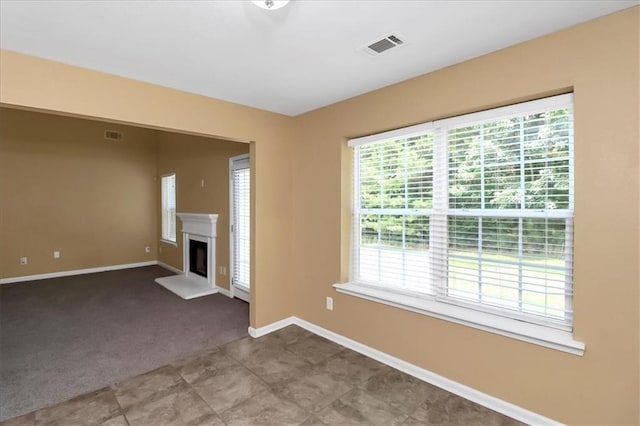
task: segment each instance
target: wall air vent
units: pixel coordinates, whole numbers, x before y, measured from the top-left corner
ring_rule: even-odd
[[[380,54],[388,50],[405,44],[405,42],[399,36],[391,34],[384,37],[369,44],[365,47],[363,49],[365,52],[373,56]]]
[[[104,138],[108,140],[123,140],[124,136],[122,132],[110,130],[105,130],[104,134]]]

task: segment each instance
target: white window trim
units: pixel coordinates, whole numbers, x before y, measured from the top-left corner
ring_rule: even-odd
[[[452,127],[458,124],[472,124],[486,120],[495,116],[495,110],[500,110],[505,117],[564,108],[568,104],[573,104],[573,93],[555,96],[493,109],[457,116],[397,129],[362,137],[350,139],[348,142],[348,147],[354,147],[370,143],[383,141],[399,137],[406,138],[414,136],[430,131],[437,127]]]
[[[556,329],[545,326],[522,321],[450,304],[439,302],[432,297],[427,296],[419,297],[403,294],[393,291],[355,283],[340,283],[333,286],[338,292],[429,316],[534,344],[576,355],[583,356],[586,348],[585,343],[574,340],[571,332]]]
[[[176,240],[172,240],[164,238],[164,224],[162,223],[164,219],[164,212],[165,208],[164,201],[164,178],[173,176],[175,183],[176,175],[175,171],[170,173],[166,173],[161,175],[160,184],[161,182],[161,201],[160,199],[161,207],[161,235],[160,242],[172,246],[177,247],[177,233],[178,235],[177,226],[177,215],[176,217],[175,230]],[[177,210],[177,187],[175,196],[176,200],[176,212]]]
[[[249,287],[235,281],[235,264],[234,247],[236,235],[235,211],[234,206],[235,201],[234,192],[234,171],[242,169],[250,169],[250,154],[242,154],[229,158],[229,184],[230,210],[229,231],[230,263],[229,261],[230,268],[231,294],[247,302],[250,302],[251,283],[249,281]]]
[[[435,295],[423,294],[404,294],[396,289],[389,289],[352,281],[333,285],[338,292],[460,324],[519,340],[577,355],[582,356],[586,347],[584,343],[573,339],[573,331],[559,329],[545,324],[523,321],[515,317],[507,317],[508,313],[501,315],[439,301]],[[495,109],[417,125],[359,138],[348,140],[348,146],[353,147],[400,137],[404,138],[417,135],[440,128],[452,126],[459,123],[471,123],[484,120],[493,116]],[[502,108],[498,108],[506,115],[519,115],[527,113],[563,108],[568,104],[573,104],[573,94],[566,94]],[[563,211],[552,213],[565,218],[567,213]],[[354,184],[357,179],[358,170],[354,170]],[[518,215],[529,215],[523,211],[518,211]],[[509,215],[513,212],[504,212],[503,215]],[[354,265],[351,258],[352,275]],[[434,146],[434,158],[437,153]],[[358,243],[352,240],[352,244]]]

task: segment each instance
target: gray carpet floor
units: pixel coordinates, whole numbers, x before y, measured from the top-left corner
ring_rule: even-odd
[[[145,372],[202,349],[211,348],[247,335],[249,312],[245,302],[218,294],[186,301],[155,283],[154,278],[173,274],[162,267],[148,267],[10,284],[0,285],[0,421],[110,385],[130,376]]]

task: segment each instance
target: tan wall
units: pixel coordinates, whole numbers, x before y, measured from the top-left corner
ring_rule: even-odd
[[[124,123],[130,123],[146,127],[216,137],[227,140],[251,141],[252,189],[252,285],[251,324],[256,328],[292,315],[294,310],[295,294],[291,264],[292,238],[292,180],[291,169],[294,135],[290,117],[136,81],[0,49],[0,103],[9,106],[55,112]]]
[[[125,126],[24,111],[0,108],[0,277],[4,278],[155,260],[156,242],[155,142],[152,131]],[[105,129],[123,131],[126,139],[120,141],[104,140]],[[28,265],[20,265],[19,259],[22,255],[28,257]],[[53,259],[53,250],[61,251],[60,259]],[[146,245],[152,248],[150,253],[145,252]]]
[[[216,247],[216,285],[229,289],[229,255],[230,251],[229,238],[229,159],[234,156],[249,153],[249,143],[230,142],[194,136],[163,132],[158,132],[158,182],[163,174],[176,173],[176,189],[177,211],[188,213],[218,213]],[[177,246],[163,242],[159,243],[158,260],[182,270],[182,241],[180,231],[182,224],[178,218],[177,223]],[[218,267],[226,267],[226,274],[220,274]],[[158,225],[158,237],[162,234]]]
[[[293,314],[472,387],[563,422],[600,424],[639,423],[639,338],[640,330],[638,278],[639,160],[639,53],[638,7],[399,84],[292,119],[288,117],[6,51],[0,51],[0,103],[222,138],[256,142],[251,144],[252,166],[253,245],[251,325],[259,327]],[[349,216],[349,153],[344,139],[554,93],[569,88],[575,91],[576,112],[575,337],[588,345],[585,357],[574,356],[336,293],[330,285],[346,277]],[[324,299],[328,294],[335,298],[334,312],[324,310]]]
[[[575,424],[639,424],[639,278],[638,274],[639,70],[639,11],[637,7],[312,112],[296,118],[299,135],[294,158],[294,264],[297,289],[297,314],[302,318],[477,389],[559,421]],[[586,343],[586,354],[579,357],[338,293],[331,286],[347,278],[350,174],[349,153],[345,139],[560,92],[570,88],[575,91],[575,338]],[[325,296],[334,296],[334,311],[324,310]]]

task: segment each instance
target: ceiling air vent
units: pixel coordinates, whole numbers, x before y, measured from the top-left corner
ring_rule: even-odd
[[[124,137],[122,132],[110,130],[105,130],[104,137],[108,140],[123,140]]]
[[[395,47],[403,45],[404,41],[398,36],[393,34],[384,37],[381,39],[371,43],[362,49],[371,55],[377,55]]]

